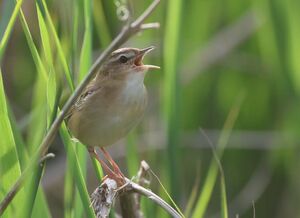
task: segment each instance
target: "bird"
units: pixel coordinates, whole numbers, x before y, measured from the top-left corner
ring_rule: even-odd
[[[115,180],[120,185],[125,184],[125,178],[115,161],[105,149],[105,147],[113,144],[128,134],[141,120],[145,112],[147,105],[147,92],[144,81],[147,70],[160,69],[160,67],[153,65],[147,65],[142,62],[146,54],[154,49],[154,45],[143,49],[133,48],[120,48],[111,53],[101,66],[97,70],[96,76],[92,80],[86,87],[69,111],[66,118],[68,128],[72,135],[74,137],[86,146],[91,157],[95,157],[101,165],[107,177]],[[104,156],[111,166],[110,168],[97,154],[95,147],[99,147]]]

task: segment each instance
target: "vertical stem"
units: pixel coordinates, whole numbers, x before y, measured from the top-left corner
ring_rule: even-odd
[[[119,198],[121,210],[122,216],[124,218],[139,218],[139,216],[137,216],[136,211],[137,211],[135,207],[134,194],[132,193],[125,193],[127,194],[122,194]]]
[[[179,172],[178,165],[178,150],[179,128],[179,114],[178,105],[179,107],[178,98],[179,89],[178,82],[178,68],[177,70],[178,51],[180,28],[181,0],[174,0],[169,2],[167,9],[166,29],[164,43],[165,43],[164,54],[164,63],[165,75],[164,88],[165,86],[164,95],[164,112],[166,124],[167,134],[167,146],[169,173],[170,182],[172,195],[176,199],[178,187],[178,177],[179,179],[178,172]]]

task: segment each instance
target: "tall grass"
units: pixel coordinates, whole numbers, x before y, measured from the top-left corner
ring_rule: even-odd
[[[172,195],[177,199],[179,198],[178,194],[179,194],[176,190],[180,189],[179,182],[179,151],[178,147],[179,133],[179,123],[180,119],[179,114],[179,101],[178,99],[180,87],[179,88],[178,73],[178,66],[180,34],[181,6],[181,0],[176,0],[169,4],[167,8],[166,26],[164,38],[164,70],[165,74],[164,83],[164,98],[162,99],[162,103],[164,111],[165,123],[166,121],[167,149],[168,158],[167,161],[168,165],[167,170],[169,173],[169,179],[171,190]]]
[[[6,98],[3,86],[2,72],[0,71],[1,75],[0,76],[0,118],[1,116],[0,124],[2,132],[3,138],[0,143],[1,147],[0,159],[1,163],[0,173],[1,177],[1,191],[0,193],[1,199],[3,198],[13,182],[20,176],[20,166],[18,163],[18,158],[13,135],[12,129],[10,124],[8,111],[7,107]],[[8,217],[11,216],[15,216],[16,214],[13,209],[15,207],[23,204],[25,197],[23,190],[12,203],[12,204],[7,210],[4,216]]]
[[[237,101],[233,106],[225,122],[219,141],[218,141],[216,154],[214,154],[215,158],[211,162],[206,178],[204,182],[202,190],[196,203],[195,210],[192,217],[196,218],[200,218],[204,216],[205,212],[207,209],[209,201],[210,201],[213,189],[216,182],[216,179],[219,171],[221,171],[221,177],[220,181],[221,187],[221,197],[222,195],[221,201],[222,217],[228,217],[227,207],[226,192],[224,174],[222,169],[220,169],[220,163],[218,158],[222,157],[225,147],[228,142],[234,123],[235,123],[240,110],[242,101],[244,97],[242,94],[237,100]]]
[[[57,94],[57,82],[54,64],[52,55],[54,51],[51,48],[46,23],[42,15],[38,5],[37,6],[37,11],[41,36],[46,62],[44,64],[39,53],[37,50],[24,16],[22,12],[20,12],[21,22],[34,60],[39,73],[37,82],[36,83],[36,89],[33,104],[34,117],[37,119],[31,123],[32,128],[30,132],[35,133],[28,137],[29,148],[33,153],[35,148],[40,142],[44,134],[46,127],[46,122],[41,122],[41,118],[49,118],[44,120],[48,120],[48,126],[53,119],[53,115],[54,111],[57,106],[56,102]],[[84,179],[78,163],[74,168],[75,182],[78,188],[83,204],[82,204],[89,216],[93,216],[93,213],[91,209]],[[28,195],[31,200],[27,201],[21,214],[26,216],[30,216],[35,199],[36,191],[33,190],[39,187],[39,182],[41,175],[41,169],[37,167],[36,172],[32,177],[32,181],[29,185],[29,189],[30,191]],[[62,48],[56,34],[53,24],[49,20],[52,19],[48,16],[48,21],[56,39],[56,44],[59,50]],[[74,156],[72,149],[67,149],[73,164],[78,161]],[[60,57],[62,63],[64,64],[66,59],[60,51],[61,56]],[[65,139],[67,133],[66,129],[62,129],[62,133]],[[67,78],[70,78],[70,73],[65,67]],[[44,105],[48,105],[48,110],[45,110]],[[71,143],[65,140],[68,146]],[[71,88],[73,83],[69,83]],[[70,141],[70,136],[67,137]],[[47,14],[47,8],[45,8]],[[44,213],[45,216],[48,213]],[[79,216],[81,216],[79,212]]]
[[[243,1],[231,0],[224,3],[215,0],[207,1],[191,1],[187,4],[180,0],[162,1],[159,17],[162,29],[156,32],[135,37],[127,45],[135,47],[156,44],[162,55],[162,71],[161,75],[149,76],[147,87],[150,91],[157,88],[157,79],[161,80],[162,88],[157,96],[162,107],[158,117],[163,117],[167,149],[154,153],[160,156],[154,158],[138,152],[139,131],[134,132],[126,140],[126,158],[127,168],[130,176],[136,175],[140,158],[146,158],[155,172],[159,171],[160,180],[180,207],[187,204],[185,200],[190,199],[187,210],[192,217],[204,217],[218,209],[223,217],[228,217],[232,214],[228,207],[232,198],[248,179],[243,160],[245,150],[227,151],[235,158],[229,160],[224,151],[235,124],[236,129],[261,131],[266,130],[290,131],[297,140],[299,125],[299,95],[300,85],[299,42],[300,30],[298,26],[300,4],[295,0],[280,1],[258,0],[249,0]],[[99,1],[85,0],[66,2],[72,7],[61,13],[63,2],[40,0],[26,16],[21,9],[22,0],[14,1],[4,0],[0,23],[0,61],[2,71],[0,75],[0,129],[1,133],[0,148],[0,200],[4,196],[25,168],[29,158],[34,153],[59,110],[65,98],[83,78],[93,62],[93,51],[102,50],[120,29],[121,23],[116,18],[116,8],[113,1]],[[180,72],[179,69],[186,69],[184,63],[196,52],[201,51],[220,28],[229,25],[249,9],[253,10],[264,23],[259,31],[216,65],[208,69],[185,86],[181,86],[180,78],[191,72]],[[66,149],[67,162],[64,186],[64,217],[94,217],[90,204],[86,181],[87,177],[87,153],[84,146],[72,140],[64,123],[60,130],[60,136]],[[280,188],[273,182],[260,202],[256,202],[257,211],[263,211],[266,217],[272,217],[276,211],[270,211],[261,202],[267,200],[273,205],[279,205],[278,210],[286,208],[278,198],[269,198],[274,190],[293,190],[292,197],[299,200],[299,188],[295,173],[298,166],[296,144],[291,140],[285,140],[292,147],[264,152],[251,151],[247,153],[252,161],[251,170],[259,158],[270,162],[276,173],[284,178]],[[6,211],[3,217],[52,217],[40,183],[45,167],[38,167]],[[228,109],[243,89],[248,93],[241,106],[240,99],[230,112],[217,145],[218,158],[222,159],[224,173],[219,174],[220,168],[213,158],[209,163],[205,150],[191,149],[188,144],[182,145],[185,133],[203,126],[207,128],[222,128]],[[18,97],[27,82],[21,74],[34,78],[30,83],[30,92],[25,98],[30,99],[24,107]],[[189,195],[194,177],[195,164],[200,162],[205,168],[206,176],[201,172],[193,194]],[[146,200],[144,205],[146,218],[158,214],[162,217],[168,217]],[[134,15],[138,14],[149,2],[133,1]],[[239,175],[228,177],[226,167],[239,167]],[[296,202],[289,199],[287,203],[295,214],[300,214]],[[19,123],[19,115],[30,117],[28,122],[22,130]],[[98,181],[102,178],[101,167],[92,159]],[[22,40],[25,36],[23,46],[11,39]],[[18,17],[21,24],[21,30],[15,25]],[[19,104],[26,109],[18,114]],[[220,190],[218,197],[214,198],[214,190]],[[65,20],[71,17],[70,11],[73,17],[72,24]],[[220,188],[215,188],[220,175]],[[14,59],[11,54],[16,55],[20,51],[21,55]],[[151,159],[161,160],[159,166]],[[154,123],[163,123],[155,119]]]
[[[11,16],[8,20],[7,26],[4,32],[0,42],[0,63],[2,59],[2,57],[3,55],[8,42],[9,37],[11,33],[13,26],[17,17],[19,11],[21,7],[23,1],[21,0],[20,1],[19,0],[15,6],[15,7]]]

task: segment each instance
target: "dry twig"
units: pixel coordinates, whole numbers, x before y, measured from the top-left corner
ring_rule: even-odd
[[[94,209],[95,214],[97,218],[105,218],[109,216],[110,211],[115,199],[117,192],[116,193],[117,188],[117,184],[116,181],[109,178],[106,178],[100,186],[96,188],[96,190],[92,193],[91,198],[92,205]]]
[[[92,195],[92,205],[96,214],[97,218],[104,218],[108,217],[111,208],[116,197],[119,196],[121,201],[120,204],[125,203],[128,208],[124,211],[121,207],[122,213],[122,217],[140,218],[144,217],[142,212],[140,211],[139,204],[140,198],[137,196],[142,195],[146,197],[154,202],[161,207],[173,217],[177,218],[181,217],[179,213],[166,202],[150,190],[145,188],[138,184],[126,178],[126,183],[122,188],[117,188],[116,181],[111,179],[107,178],[102,183],[94,192]],[[138,173],[138,180],[140,181],[147,180],[147,168],[148,164],[142,160],[140,169]],[[130,198],[130,203],[123,201],[122,197]]]

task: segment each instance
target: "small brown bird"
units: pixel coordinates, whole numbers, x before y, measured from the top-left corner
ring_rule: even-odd
[[[106,151],[104,147],[112,144],[128,134],[130,130],[136,126],[143,116],[147,103],[147,92],[144,83],[144,79],[146,72],[150,69],[159,69],[159,66],[149,65],[144,65],[142,61],[145,55],[155,47],[149,47],[144,49],[130,48],[122,48],[115,51],[108,57],[104,64],[100,67],[99,71],[95,77],[85,89],[77,101],[70,110],[67,116],[67,125],[74,137],[87,146],[89,152],[91,156],[95,156],[102,166],[107,175],[112,178],[117,180],[120,185],[124,183],[124,177],[117,165]],[[94,148],[98,146],[113,168],[113,170],[108,167],[104,161],[99,158]]]

